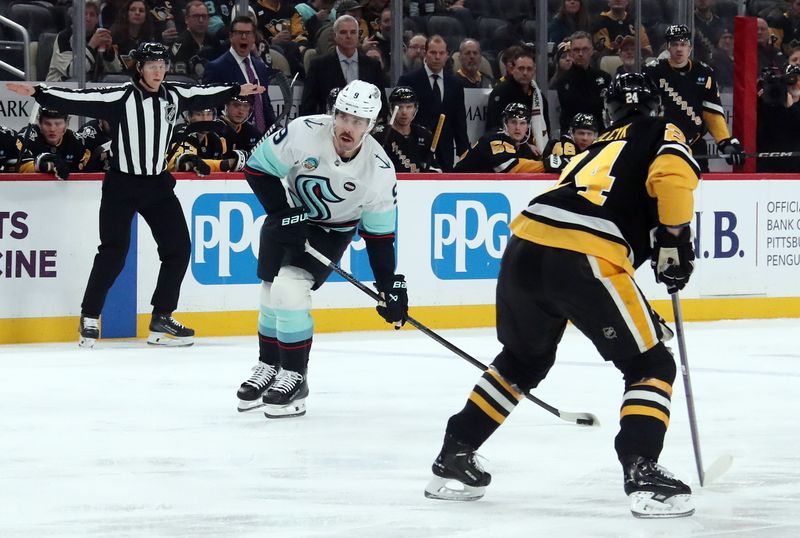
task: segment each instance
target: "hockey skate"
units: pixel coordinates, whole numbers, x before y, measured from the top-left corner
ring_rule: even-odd
[[[432,466],[434,476],[425,489],[425,497],[433,499],[464,501],[473,501],[482,498],[485,492],[485,487],[491,483],[491,475],[483,469],[477,458],[477,453],[468,445],[448,437],[445,442],[443,447]]]
[[[99,331],[98,318],[87,317],[82,315],[80,319],[79,332],[80,336],[79,343],[79,347],[89,348],[93,348],[97,339],[99,338]]]
[[[153,345],[166,346],[191,346],[194,342],[194,330],[186,327],[173,318],[171,315],[159,314],[153,313],[149,327],[150,333],[146,343]]]
[[[241,385],[237,392],[237,396],[239,400],[238,407],[238,411],[242,412],[261,407],[264,405],[262,398],[277,375],[277,371],[275,367],[260,361],[253,367],[251,376],[245,381]]]
[[[691,499],[691,488],[679,480],[653,460],[645,457],[634,457],[623,465],[624,469],[624,489],[630,500],[632,514],[638,518],[673,518],[690,516],[695,512]]]
[[[305,415],[306,411],[305,400],[309,393],[305,376],[295,371],[281,369],[263,397],[263,403],[265,407],[264,414],[267,418],[287,418]]]

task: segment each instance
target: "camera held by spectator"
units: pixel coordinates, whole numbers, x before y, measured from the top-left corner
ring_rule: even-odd
[[[762,74],[759,80],[759,93],[764,103],[768,105],[789,107],[797,101],[795,94],[800,95],[797,88],[798,78],[800,75],[800,66],[788,64],[785,69],[775,68],[770,67],[762,69]]]

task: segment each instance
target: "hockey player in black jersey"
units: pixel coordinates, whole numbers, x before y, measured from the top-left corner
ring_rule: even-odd
[[[187,122],[178,126],[175,131],[174,143],[170,153],[169,169],[173,171],[193,171],[201,177],[213,172],[241,171],[250,152],[234,149],[230,140],[235,131],[225,122],[215,119],[216,111],[212,108],[201,106],[192,109],[187,112]]]
[[[390,94],[388,99],[391,111],[398,110],[391,125],[380,125],[375,128],[373,135],[382,146],[393,163],[397,172],[414,173],[432,171],[440,172],[431,150],[432,134],[426,127],[413,122],[418,110],[418,99],[412,88],[405,86],[398,86]]]
[[[101,119],[91,119],[79,127],[77,134],[83,141],[86,148],[90,153],[90,158],[83,170],[86,172],[105,172],[108,168],[110,147],[112,142],[109,123],[105,120]]]
[[[733,165],[741,165],[744,160],[744,152],[741,143],[730,135],[726,122],[713,69],[704,63],[690,60],[691,48],[690,31],[686,25],[670,25],[664,33],[670,57],[649,62],[644,70],[658,87],[664,109],[664,117],[678,126],[685,135],[694,153],[705,155],[705,143],[702,139],[706,132],[711,132],[720,153],[726,156],[726,163]]]
[[[249,154],[259,141],[261,137],[256,127],[249,121],[252,116],[253,100],[252,96],[234,96],[226,105],[223,113],[220,119],[226,123],[232,130],[228,134],[228,142],[232,145],[232,149],[240,150]]]
[[[508,417],[525,393],[540,384],[554,364],[558,344],[569,320],[591,340],[601,355],[623,373],[624,383],[619,431],[614,446],[623,471],[624,489],[635,517],[684,517],[692,514],[691,489],[657,464],[670,418],[670,401],[677,368],[672,355],[663,342],[671,335],[633,280],[634,269],[650,259],[657,282],[663,282],[671,294],[685,287],[692,272],[694,256],[689,225],[693,215],[693,193],[700,173],[679,127],[656,115],[660,107],[657,89],[645,74],[627,73],[616,76],[605,96],[605,111],[611,124],[588,149],[571,159],[556,186],[538,197],[509,225],[513,234],[504,253],[497,285],[497,334],[503,348],[476,384],[463,410],[449,419],[442,450],[433,465],[434,478],[424,490],[427,497],[452,500],[480,499],[492,477],[476,462],[476,451]],[[454,480],[462,485],[458,490],[447,485]]]
[[[40,108],[38,120],[35,125],[31,125],[20,131],[20,136],[22,147],[20,158],[19,171],[23,173],[37,172],[44,173],[53,173],[57,179],[66,180],[71,172],[81,171],[88,162],[91,154],[86,148],[82,139],[73,131],[68,129],[69,115],[52,109]]]
[[[16,132],[6,127],[0,126],[0,172],[6,172],[15,171],[18,164],[21,144]]]
[[[561,136],[558,140],[551,139],[548,143],[543,153],[545,157],[552,155],[558,155],[568,160],[583,151],[593,143],[597,136],[598,130],[594,115],[586,113],[577,113],[573,117],[570,123],[569,131]]]
[[[498,131],[485,134],[464,154],[455,167],[455,172],[480,173],[529,173],[558,172],[566,162],[557,155],[552,155],[543,161],[537,160],[531,148],[527,143],[530,133],[530,110],[524,103],[511,102],[502,111],[502,128]]]

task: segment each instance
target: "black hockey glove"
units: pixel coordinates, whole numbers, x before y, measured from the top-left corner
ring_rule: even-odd
[[[36,158],[35,163],[35,171],[43,173],[53,173],[58,180],[67,180],[70,173],[70,168],[69,164],[56,154],[50,153],[45,153]]]
[[[560,173],[567,164],[568,164],[569,160],[567,157],[559,156],[561,155],[551,154],[543,160],[544,170],[548,173]]]
[[[725,156],[726,163],[730,165],[742,165],[745,159],[743,146],[741,144],[736,138],[729,138],[721,141],[717,144],[718,150],[720,154]]]
[[[405,323],[408,317],[408,302],[407,289],[404,275],[396,274],[390,279],[383,282],[376,282],[376,287],[382,300],[378,302],[376,309],[379,315],[383,317],[387,323],[393,323],[396,330],[400,329]]]
[[[695,255],[693,249],[691,231],[688,226],[682,228],[678,236],[673,235],[665,227],[661,226],[655,229],[651,265],[655,273],[656,282],[661,282],[666,285],[668,293],[672,294],[684,288],[693,272]]]
[[[185,153],[181,155],[177,158],[176,167],[177,171],[194,171],[199,176],[205,176],[211,173],[211,167],[201,159],[198,155]]]
[[[248,157],[247,152],[240,150],[233,150],[230,157],[221,161],[220,168],[221,172],[238,171],[242,171],[246,163]]]
[[[266,217],[264,225],[264,236],[268,241],[282,246],[289,257],[290,262],[305,251],[305,246],[308,235],[308,216],[304,207],[298,207],[285,209],[270,214]]]

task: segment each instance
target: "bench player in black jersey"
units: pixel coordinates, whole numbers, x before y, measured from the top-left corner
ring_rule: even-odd
[[[505,107],[501,115],[502,121],[501,129],[484,135],[463,155],[455,167],[455,172],[480,173],[529,173],[558,172],[566,162],[555,154],[544,160],[538,160],[527,142],[530,134],[531,113],[527,105],[513,101]]]
[[[513,233],[504,252],[497,287],[497,334],[503,348],[473,389],[464,409],[449,419],[443,447],[433,466],[434,478],[426,488],[426,497],[469,500],[481,497],[492,477],[476,462],[475,451],[491,436],[529,390],[538,386],[555,362],[556,349],[569,320],[592,341],[602,357],[622,372],[625,383],[615,448],[623,470],[625,494],[629,495],[631,510],[636,517],[681,517],[693,514],[690,488],[657,464],[670,418],[670,401],[677,365],[663,341],[671,335],[633,280],[634,269],[651,258],[657,281],[665,283],[670,294],[685,287],[692,272],[694,256],[689,225],[693,215],[693,193],[700,173],[679,127],[655,115],[661,106],[654,83],[642,73],[627,73],[616,76],[605,95],[605,111],[611,124],[586,151],[571,159],[556,186],[538,197],[509,225]],[[447,485],[455,479],[464,487],[457,490]]]
[[[743,148],[738,139],[731,137],[725,119],[724,110],[721,104],[717,82],[712,68],[700,61],[691,61],[690,56],[692,47],[689,28],[684,25],[670,25],[665,32],[665,40],[668,46],[669,58],[649,61],[644,70],[658,87],[664,109],[664,117],[678,126],[686,137],[689,145],[695,154],[704,156],[707,152],[703,138],[706,132],[710,132],[716,142],[719,153],[725,155],[727,164],[740,165],[744,162]],[[703,170],[707,169],[704,162]]]
[[[393,163],[397,172],[415,173],[431,171],[440,172],[435,159],[435,155],[431,152],[432,134],[427,128],[420,124],[413,122],[418,110],[418,99],[413,89],[407,86],[397,86],[391,93],[388,99],[391,111],[398,110],[391,125],[380,125],[375,128],[372,134],[382,146]]]
[[[590,146],[596,138],[598,133],[597,123],[593,114],[585,113],[577,113],[573,117],[570,123],[570,127],[568,132],[564,134],[558,139],[551,139],[548,143],[543,153],[545,157],[552,155],[558,155],[570,159]]]
[[[213,172],[241,171],[250,153],[235,149],[232,140],[235,133],[226,122],[216,119],[216,109],[200,105],[187,110],[186,117],[187,122],[176,127],[173,144],[169,156],[168,167],[170,171],[193,171],[201,177]]]
[[[91,153],[85,146],[83,139],[68,127],[69,116],[65,113],[52,109],[40,108],[37,123],[29,126],[19,132],[19,138],[22,144],[19,162],[19,172],[26,173],[37,172],[54,174],[57,179],[66,180],[71,172],[81,172],[91,157]]]
[[[21,147],[21,143],[15,131],[6,127],[0,126],[0,172],[8,172],[15,171],[18,165],[19,155]]]

